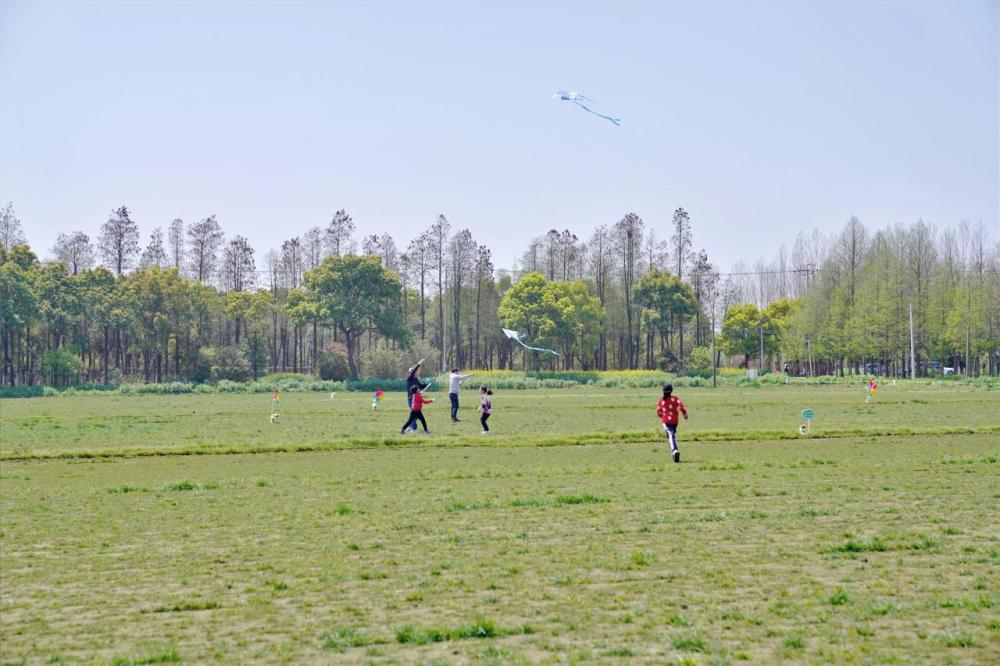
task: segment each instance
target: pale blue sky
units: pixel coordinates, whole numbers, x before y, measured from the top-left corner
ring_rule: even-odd
[[[790,2],[472,3],[4,2],[0,15],[0,200],[13,202],[34,247],[47,252],[58,233],[81,228],[93,236],[114,206],[127,204],[144,233],[179,216],[190,222],[215,213],[229,234],[244,233],[261,254],[346,207],[363,232],[389,231],[403,246],[441,212],[493,249],[498,266],[511,266],[530,237],[556,226],[588,237],[592,228],[634,210],[663,235],[677,205],[691,213],[696,239],[724,269],[736,260],[768,253],[803,229],[835,230],[853,213],[874,227],[922,218],[943,226],[965,219],[984,221],[997,238],[1000,203],[998,161],[998,2],[953,0],[948,2]],[[550,97],[556,89],[580,90],[596,100],[596,110],[623,118],[619,128]]]

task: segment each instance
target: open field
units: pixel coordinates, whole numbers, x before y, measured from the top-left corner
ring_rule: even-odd
[[[562,663],[996,663],[1000,658],[1000,443],[996,393],[962,388],[902,386],[882,388],[877,403],[865,404],[863,390],[841,387],[683,390],[693,420],[680,430],[684,464],[670,464],[652,412],[657,392],[624,390],[511,391],[496,395],[495,435],[480,437],[471,407],[458,427],[447,424],[446,403],[430,407],[431,437],[386,438],[404,419],[402,395],[386,395],[386,413],[370,416],[365,395],[284,394],[281,424],[268,424],[270,395],[47,398],[3,401],[0,452],[0,659],[5,663],[319,662]],[[802,406],[817,409],[816,439],[798,438],[796,431]],[[268,450],[301,445],[313,451],[212,454],[223,449]],[[86,457],[101,452],[171,452],[169,456]]]
[[[0,455],[9,458],[98,454],[325,449],[410,442],[394,435],[408,414],[403,393],[387,393],[378,414],[371,414],[369,394],[341,392],[334,399],[323,393],[283,392],[280,424],[270,424],[271,394],[250,394],[138,396],[107,395],[3,400],[3,432]],[[935,433],[963,430],[971,433],[1000,432],[1000,393],[958,385],[901,384],[881,388],[876,402],[866,404],[861,386],[776,386],[756,388],[685,388],[677,391],[692,410],[692,420],[682,426],[682,438],[735,440],[797,437],[802,407],[813,407],[817,413],[812,432],[817,436]],[[655,389],[601,389],[582,386],[574,389],[501,391],[495,395],[491,445],[521,445],[659,441],[661,435],[654,409],[660,393]],[[478,432],[478,392],[463,391],[463,423],[453,427],[448,421],[448,396],[440,391],[432,394],[439,402],[424,410],[433,434],[429,445],[484,444]]]

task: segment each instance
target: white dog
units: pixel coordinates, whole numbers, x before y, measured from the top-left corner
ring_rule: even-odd
[[[281,415],[277,413],[273,413],[270,417],[270,422],[275,424],[278,420],[280,416]]]

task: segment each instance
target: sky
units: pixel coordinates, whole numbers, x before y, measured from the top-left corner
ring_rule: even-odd
[[[127,205],[144,235],[178,217],[192,223],[214,213],[228,234],[245,234],[261,256],[345,207],[363,234],[389,232],[403,247],[441,213],[492,249],[497,266],[512,267],[530,238],[557,227],[584,237],[634,211],[661,237],[668,237],[672,212],[681,205],[691,214],[695,242],[721,268],[769,254],[804,230],[837,231],[852,214],[874,228],[923,219],[940,226],[978,220],[1000,238],[1000,3],[990,0],[847,2],[730,1],[695,2],[202,2],[0,2],[0,201],[12,203],[32,246],[45,256],[58,234],[82,229],[94,238],[114,207]],[[559,89],[583,91],[600,112],[622,118],[620,128],[551,97]]]

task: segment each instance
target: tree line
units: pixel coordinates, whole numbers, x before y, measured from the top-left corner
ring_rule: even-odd
[[[0,381],[3,385],[186,381],[245,379],[278,372],[312,373],[325,378],[400,375],[415,357],[426,357],[431,367],[554,369],[658,369],[704,373],[716,365],[737,365],[801,373],[909,373],[909,305],[914,307],[914,359],[918,374],[941,372],[946,366],[967,374],[997,373],[1000,320],[1000,252],[981,226],[964,223],[940,232],[923,222],[871,232],[853,217],[836,237],[800,234],[790,252],[781,247],[773,258],[719,272],[704,249],[694,249],[691,215],[678,207],[664,234],[632,212],[581,239],[569,230],[553,230],[528,242],[520,261],[509,270],[495,268],[490,250],[465,229],[455,230],[443,214],[403,247],[388,234],[358,234],[355,222],[345,210],[260,256],[242,235],[227,236],[214,215],[189,224],[180,218],[152,231],[144,245],[131,211],[125,205],[113,210],[93,241],[84,230],[60,235],[44,259],[27,246],[22,224],[9,203],[0,213]],[[517,329],[536,344],[559,351],[559,356],[525,353],[502,334],[501,326]]]

